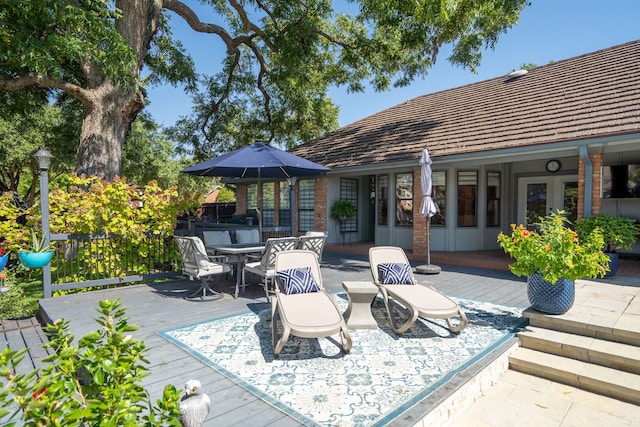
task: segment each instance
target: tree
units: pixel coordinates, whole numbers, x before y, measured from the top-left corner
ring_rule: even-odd
[[[377,90],[406,85],[417,77],[424,76],[435,61],[441,45],[451,43],[455,45],[450,61],[474,70],[479,63],[483,46],[493,47],[499,35],[516,23],[528,0],[462,0],[446,3],[439,0],[405,1],[356,0],[340,4],[349,10],[337,11],[331,1],[266,0],[203,0],[216,23],[205,23],[191,7],[179,0],[12,0],[0,0],[0,88],[15,91],[34,86],[62,91],[82,102],[84,113],[77,154],[76,172],[112,179],[120,172],[123,143],[132,123],[144,108],[146,100],[145,85],[163,81],[185,85],[185,90],[195,93],[202,91],[199,129],[211,141],[216,142],[216,132],[223,131],[238,137],[255,134],[266,135],[268,140],[290,145],[322,134],[336,125],[337,111],[326,94],[332,86],[344,86],[353,91],[362,91],[367,81]],[[182,19],[195,31],[212,35],[212,50],[220,45],[221,73],[198,80],[191,60],[180,44],[172,39],[170,21],[176,17]],[[197,142],[196,148],[207,150],[224,148]],[[144,80],[140,74],[145,65],[150,73]],[[245,125],[252,122],[255,126],[238,130],[238,123]],[[249,109],[249,117],[241,116]]]

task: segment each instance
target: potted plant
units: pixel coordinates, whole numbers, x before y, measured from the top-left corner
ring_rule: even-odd
[[[6,251],[5,250],[4,248],[0,247],[0,271],[5,267],[8,261],[10,252]]]
[[[336,220],[343,221],[350,219],[355,218],[357,210],[357,208],[354,203],[349,200],[343,200],[345,199],[336,201],[332,206],[331,213],[331,218]]]
[[[560,210],[541,219],[537,226],[538,231],[530,231],[522,225],[511,224],[512,230],[510,236],[501,232],[498,236],[498,242],[501,248],[515,260],[508,268],[517,276],[527,276],[528,292],[529,301],[535,309],[552,314],[561,314],[569,310],[573,304],[575,295],[574,280],[583,278],[603,277],[608,270],[608,257],[602,252],[603,240],[601,232],[596,229],[579,239],[577,232],[571,229],[564,211]]]
[[[619,263],[619,258],[618,249],[631,249],[637,240],[640,230],[633,219],[623,218],[615,215],[604,213],[593,215],[589,217],[579,219],[576,223],[576,230],[579,236],[584,236],[590,234],[597,228],[599,229],[604,241],[603,250],[611,260],[609,266],[610,270],[605,277],[611,277],[615,275],[617,271]]]
[[[19,252],[19,257],[24,266],[28,268],[39,268],[45,266],[51,260],[52,254],[50,247],[46,242],[43,235],[40,239],[35,231],[31,230],[31,245],[28,251],[23,251]]]

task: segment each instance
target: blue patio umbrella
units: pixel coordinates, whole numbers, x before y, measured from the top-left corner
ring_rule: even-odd
[[[184,169],[180,172],[200,176],[205,176],[235,178],[256,178],[258,182],[258,194],[260,195],[260,185],[261,179],[286,179],[296,177],[325,175],[331,169],[295,155],[268,145],[260,141],[253,144],[221,155]],[[258,205],[259,211],[258,216],[261,233],[261,214],[262,204],[259,196]],[[292,235],[293,233],[293,202],[290,207],[292,213],[291,217]]]

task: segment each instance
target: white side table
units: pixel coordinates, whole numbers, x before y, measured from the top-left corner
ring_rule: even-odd
[[[357,281],[344,281],[342,285],[348,295],[349,303],[348,307],[343,315],[345,319],[348,328],[353,329],[374,329],[378,328],[378,324],[372,314],[371,305],[379,290],[377,286],[371,282]]]

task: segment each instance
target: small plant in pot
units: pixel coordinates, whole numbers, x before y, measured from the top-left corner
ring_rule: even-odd
[[[535,309],[552,314],[563,314],[573,305],[575,294],[574,281],[583,278],[603,277],[608,270],[608,257],[602,252],[603,242],[602,233],[597,229],[579,239],[577,232],[571,229],[564,211],[559,210],[540,219],[536,231],[529,230],[522,225],[511,224],[511,234],[499,233],[497,242],[515,261],[508,267],[516,276],[527,276],[528,292],[529,301]]]
[[[357,210],[357,208],[354,203],[348,200],[338,200],[332,205],[331,214],[331,218],[337,220],[344,221],[350,219],[355,218]]]
[[[45,238],[45,236],[39,237],[33,229],[31,232],[31,245],[27,250],[19,252],[19,257],[24,266],[30,268],[39,268],[45,266],[51,260],[52,254],[49,243],[48,245]]]
[[[342,199],[335,202],[332,206],[330,216],[335,220],[340,221],[340,231],[342,235],[343,245],[345,244],[345,238],[344,234],[343,223],[348,220],[356,217],[357,212],[357,208],[355,204],[349,200]]]
[[[610,257],[610,272],[604,277],[611,277],[615,275],[619,264],[619,258],[618,249],[631,249],[637,240],[640,233],[640,228],[636,225],[634,220],[604,213],[593,215],[589,217],[579,219],[576,223],[576,230],[581,237],[589,234],[598,228],[603,237],[604,242],[602,250]]]

